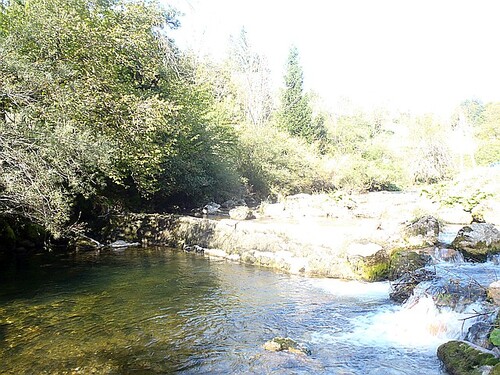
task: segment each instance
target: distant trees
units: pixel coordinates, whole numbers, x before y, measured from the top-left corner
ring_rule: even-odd
[[[273,103],[270,74],[271,74],[265,57],[255,51],[250,44],[246,31],[243,28],[237,38],[232,38],[230,61],[231,74],[238,93],[237,98],[247,123],[257,127],[261,127],[267,124],[273,110]]]
[[[475,135],[477,140],[476,159],[479,165],[488,165],[492,163],[500,161],[500,103],[489,103],[484,106],[484,110],[482,113],[482,120],[479,125],[475,129]]]

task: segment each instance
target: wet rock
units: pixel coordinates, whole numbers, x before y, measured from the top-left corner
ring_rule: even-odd
[[[430,270],[424,269],[419,269],[412,272],[406,273],[393,283],[391,285],[390,299],[398,303],[403,303],[407,301],[411,296],[416,286],[422,282],[431,280],[435,278],[435,272]]]
[[[452,275],[448,275],[445,277],[434,278],[425,285],[425,289],[426,293],[432,295],[434,302],[437,307],[448,307],[458,312],[462,311],[467,306],[473,303],[486,300],[486,289],[473,279],[461,279],[457,278]]]
[[[89,237],[85,236],[82,235],[75,239],[70,246],[71,247],[75,249],[77,251],[93,251],[101,249],[103,245],[97,241]]]
[[[394,280],[398,279],[406,275],[414,273],[417,270],[426,266],[431,260],[431,256],[427,254],[413,251],[397,251],[391,254],[390,261],[390,268],[389,279]]]
[[[215,215],[219,213],[219,208],[220,210],[221,205],[214,202],[211,202],[204,206],[202,210],[203,214],[208,215]]]
[[[466,226],[459,230],[456,237],[452,243],[451,246],[461,252],[467,260],[483,262],[487,260],[488,255],[498,253],[500,252],[500,231],[497,230],[494,225],[487,223],[472,223],[470,226]]]
[[[500,306],[500,280],[494,282],[489,285],[487,292],[488,299],[490,300],[497,305]]]
[[[432,216],[428,215],[429,216],[424,216],[417,219],[408,224],[403,230],[403,239],[409,246],[414,247],[423,247],[436,244],[438,242],[439,228],[440,228],[438,220]]]
[[[109,244],[108,247],[112,249],[123,249],[129,247],[136,247],[142,245],[138,242],[129,242],[122,240],[118,240]]]
[[[247,220],[254,219],[255,217],[251,209],[246,206],[239,206],[230,210],[229,213],[230,218],[234,220]]]
[[[487,320],[483,320],[473,324],[469,329],[465,338],[465,340],[483,348],[488,349],[494,348],[489,339],[490,332],[492,331],[492,322]]]
[[[263,346],[264,349],[270,351],[285,351],[296,354],[311,355],[311,351],[303,345],[298,343],[290,338],[276,337],[271,340],[267,341]]]
[[[437,260],[454,263],[459,262],[463,262],[464,260],[462,253],[455,249],[449,248],[436,248],[434,252],[434,256]]]
[[[199,254],[203,254],[204,253],[206,249],[198,245],[185,245],[184,244],[183,249],[185,252],[191,252]]]
[[[450,341],[440,346],[437,350],[437,356],[442,361],[447,372],[451,375],[474,375],[491,374],[494,367],[500,363],[500,359],[496,358],[495,355],[485,349],[475,346],[472,344],[462,341]]]

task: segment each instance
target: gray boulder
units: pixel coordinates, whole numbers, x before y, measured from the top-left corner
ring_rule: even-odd
[[[403,230],[403,237],[405,242],[412,247],[423,247],[436,244],[438,241],[438,237],[440,228],[438,220],[432,216],[428,215],[429,216],[424,216],[417,219],[408,224]]]
[[[451,245],[454,248],[460,251],[466,259],[473,261],[485,262],[490,254],[500,253],[500,232],[493,224],[485,223],[473,223],[460,229]]]

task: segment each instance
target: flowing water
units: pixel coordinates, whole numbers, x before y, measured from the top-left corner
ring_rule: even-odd
[[[448,310],[438,310],[430,296],[423,295],[410,305],[400,306],[388,300],[389,284],[305,278],[174,251],[170,249],[128,249],[124,251],[95,254],[37,256],[0,272],[0,374],[166,374],[170,373],[203,374],[443,374],[436,356],[436,348],[441,343],[461,336],[471,320],[462,321],[473,309],[465,309],[459,313]],[[264,351],[261,344],[276,336],[288,336],[307,346],[313,353],[309,356]]]

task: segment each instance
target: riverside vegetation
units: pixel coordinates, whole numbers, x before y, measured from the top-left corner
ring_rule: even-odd
[[[216,63],[177,48],[170,34],[180,25],[177,13],[154,2],[66,0],[7,1],[0,3],[0,202],[1,236],[6,247],[15,246],[16,238],[32,238],[30,243],[43,244],[42,230],[54,238],[89,232],[97,217],[131,210],[159,212],[190,208],[211,201],[221,202],[230,198],[276,199],[290,194],[340,191],[355,192],[404,189],[417,183],[440,183],[454,176],[461,167],[490,164],[500,159],[500,140],[499,135],[500,103],[484,104],[477,100],[465,100],[448,119],[442,120],[431,115],[415,116],[409,113],[392,113],[382,108],[371,113],[364,113],[348,103],[336,113],[324,112],[313,94],[305,92],[298,50],[292,47],[286,66],[283,89],[277,94],[271,91],[269,70],[265,57],[256,52],[245,31],[231,40],[232,48],[225,62]]]

